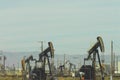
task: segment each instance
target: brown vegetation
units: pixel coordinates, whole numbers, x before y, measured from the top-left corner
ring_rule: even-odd
[[[20,77],[15,76],[17,77],[2,77],[4,76],[0,77],[0,80],[22,80],[22,78]],[[80,80],[80,78],[79,77],[75,78],[69,77],[59,77],[58,80]],[[120,80],[120,77],[113,77],[113,80]],[[106,79],[104,80],[110,80],[109,76],[104,78]],[[97,80],[101,80],[98,76]]]

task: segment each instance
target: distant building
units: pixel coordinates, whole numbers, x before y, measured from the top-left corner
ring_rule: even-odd
[[[119,73],[120,75],[120,62],[118,62],[118,65],[117,63],[115,73]]]
[[[104,71],[108,76],[110,73],[110,64],[104,64],[105,68],[105,71]]]

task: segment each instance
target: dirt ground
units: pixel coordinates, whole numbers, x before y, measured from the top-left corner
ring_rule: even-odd
[[[0,77],[0,80],[22,80],[22,78],[20,77]],[[58,80],[80,80],[80,78],[79,77],[75,78],[69,77],[59,77]],[[113,77],[113,80],[120,80],[120,77]],[[105,77],[105,80],[110,80],[110,78],[109,77]],[[102,80],[100,78],[96,78],[96,80]]]

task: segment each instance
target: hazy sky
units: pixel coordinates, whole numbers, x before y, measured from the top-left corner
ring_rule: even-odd
[[[106,52],[104,53],[109,54],[110,52],[110,43],[112,39],[114,42],[115,49],[114,49],[116,53],[120,53],[120,0],[18,0],[3,0],[1,1],[0,2],[0,50],[6,51],[9,52],[15,52],[38,51],[40,48],[40,43],[37,42],[40,41],[44,41],[44,48],[48,47],[47,46],[47,41],[52,41],[54,45],[56,54],[82,54],[87,53],[87,52],[91,45],[92,45],[96,42],[96,38],[97,36],[101,36],[103,38],[105,46]]]

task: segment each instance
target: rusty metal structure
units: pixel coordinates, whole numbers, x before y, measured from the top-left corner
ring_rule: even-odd
[[[23,80],[54,80],[54,77],[52,69],[54,65],[54,59],[53,61],[54,55],[54,50],[52,42],[48,42],[48,48],[47,48],[40,53],[39,55],[39,59],[37,60],[38,59],[34,59],[32,55],[27,58],[28,59],[22,60],[22,63],[23,73],[24,71],[23,76]],[[31,69],[30,61],[35,61],[35,65],[33,69]],[[46,62],[47,60],[47,63],[49,70],[47,74],[45,70]],[[39,66],[37,65],[40,64]],[[26,69],[25,67],[26,65]]]
[[[31,54],[29,57],[25,59],[25,57],[21,60],[22,68],[22,74],[23,80],[27,80],[29,75],[30,75],[31,68],[30,61],[34,60],[33,59],[33,56]]]
[[[85,73],[85,79],[94,80],[96,80],[96,70],[95,72],[96,64],[96,58],[97,56],[100,68],[102,78],[100,79],[104,80],[104,75],[103,70],[101,64],[101,62],[98,49],[99,47],[102,53],[103,52],[105,51],[104,46],[104,44],[102,39],[99,35],[97,38],[97,42],[89,49],[88,53],[88,57],[84,59],[84,64],[86,60],[91,60],[92,61],[92,65],[84,65],[86,64],[83,65],[81,70]],[[90,75],[89,79],[87,76],[89,75],[85,72],[86,68],[88,73],[89,70],[90,74]]]

